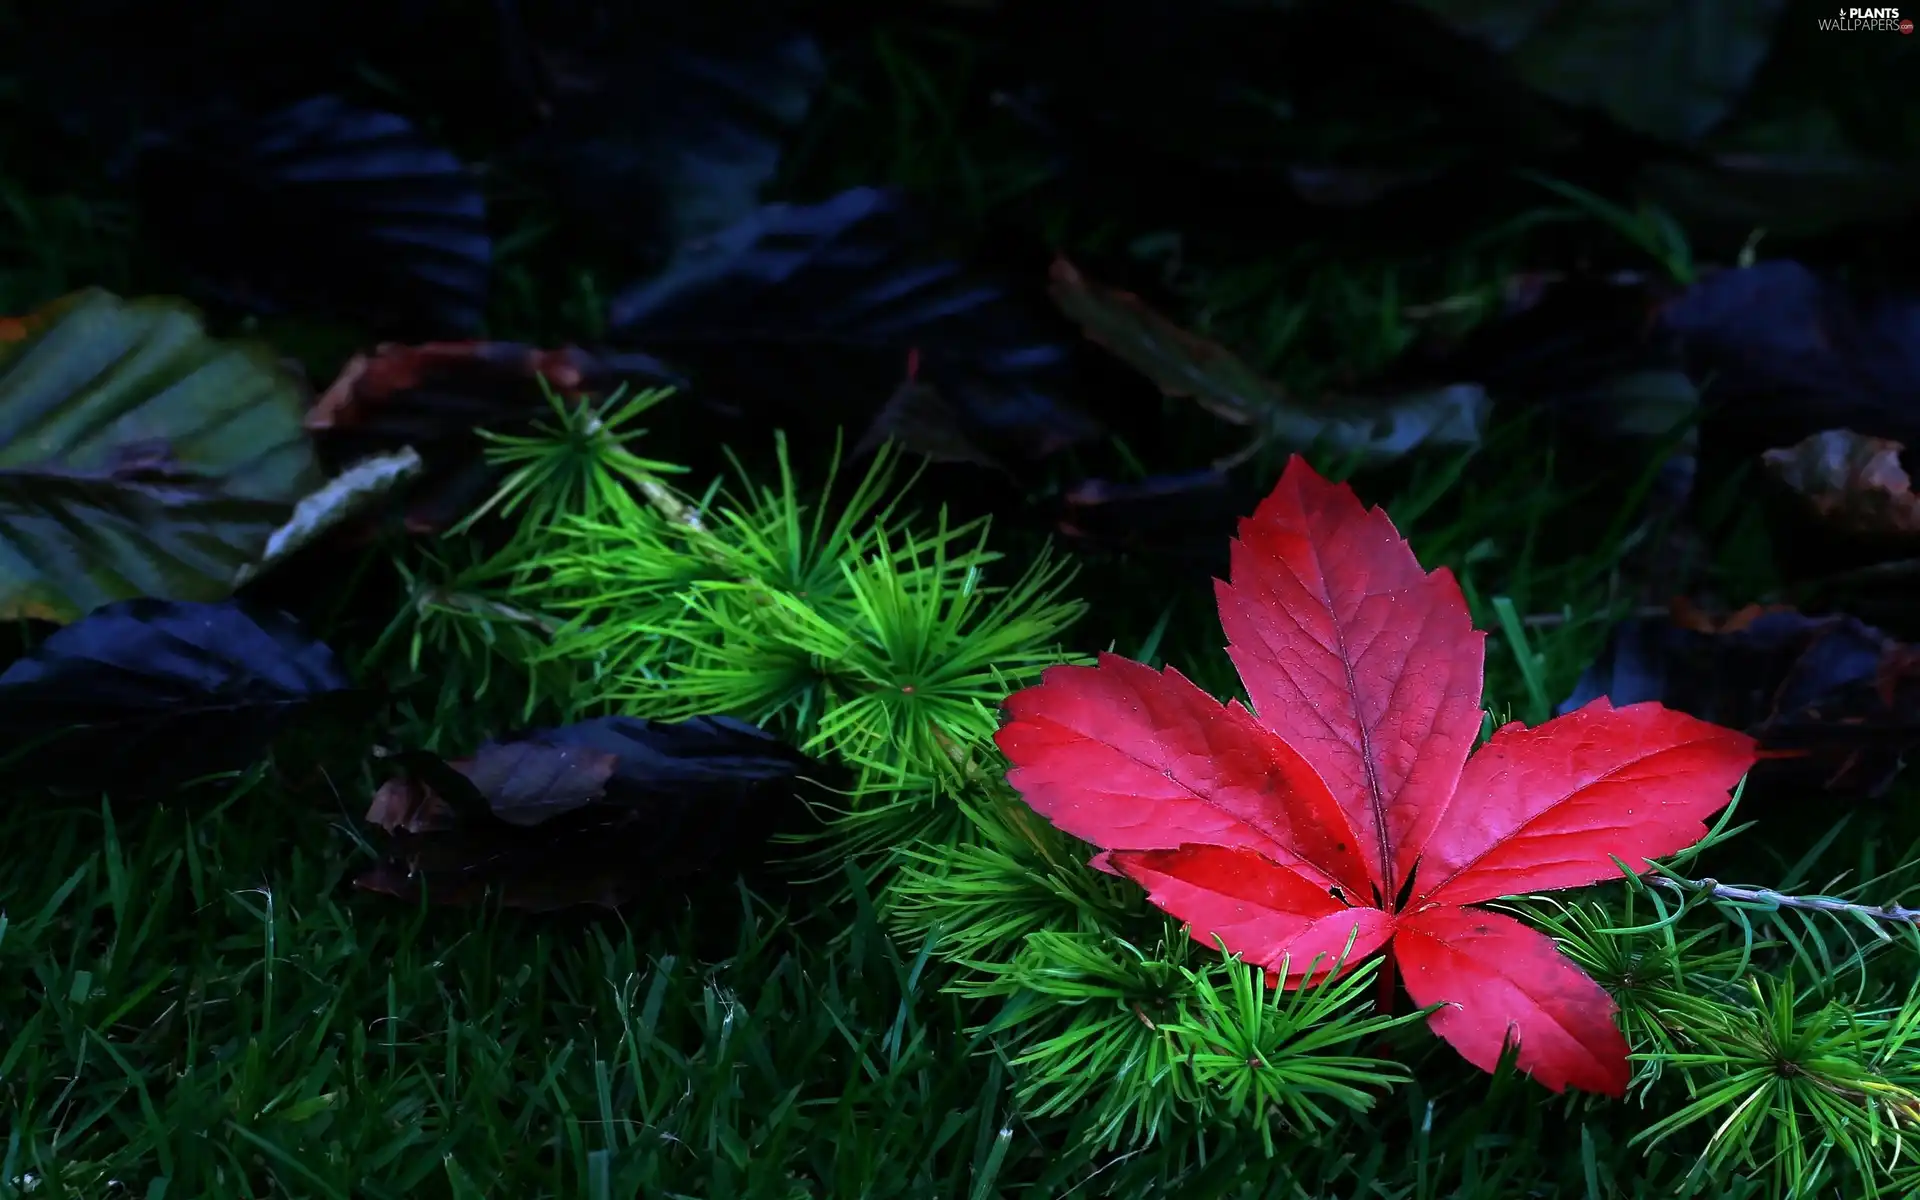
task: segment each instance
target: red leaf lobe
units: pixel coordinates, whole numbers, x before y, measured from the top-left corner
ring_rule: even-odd
[[[1446,1004],[1429,1018],[1430,1027],[1475,1066],[1493,1071],[1510,1036],[1518,1041],[1517,1067],[1556,1093],[1570,1087],[1615,1096],[1623,1095],[1630,1076],[1627,1043],[1612,1018],[1616,1008],[1610,995],[1563,954],[1547,936],[1506,915],[1480,909],[1434,906],[1399,917],[1394,948],[1408,994],[1420,1005]]]
[[[1296,455],[1274,491],[1245,522],[1232,548],[1231,583],[1215,584],[1230,653],[1262,724],[1291,743],[1327,783],[1365,845],[1371,881],[1384,899],[1398,895],[1430,830],[1438,822],[1480,728],[1485,635],[1474,630],[1460,587],[1448,570],[1425,573],[1382,509],[1366,509],[1347,485],[1328,483]]]
[[[1250,962],[1284,975],[1287,987],[1325,977],[1334,967],[1357,963],[1387,943],[1393,934],[1394,916],[1374,907],[1352,907],[1318,884],[1252,850],[1194,844],[1171,850],[1114,852],[1111,863],[1148,890],[1154,905],[1190,924],[1194,938],[1214,947],[1223,944]]]
[[[1367,880],[1360,847],[1339,806],[1304,759],[1237,705],[1223,705],[1169,667],[1164,673],[1114,655],[1101,655],[1098,667],[1050,667],[1039,684],[1008,698],[1009,721],[995,736],[1013,766],[1007,778],[1033,808],[1072,836],[1106,849],[1170,849],[1189,842],[1249,848],[1353,893]]]
[[[1729,802],[1728,791],[1755,762],[1754,741],[1748,736],[1648,702],[1615,709],[1604,698],[1529,730],[1515,723],[1502,728],[1465,766],[1457,796],[1427,844],[1419,869],[1417,901],[1458,906],[1522,893],[1578,887],[1618,876],[1615,856],[1637,870],[1646,870],[1646,859],[1668,855],[1697,842],[1706,832],[1705,821]]]

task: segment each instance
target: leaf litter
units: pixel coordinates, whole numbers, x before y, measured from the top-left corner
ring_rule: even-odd
[[[353,686],[330,649],[286,614],[254,608],[232,600],[208,604],[139,598],[108,604],[58,630],[0,674],[0,760],[15,783],[39,783],[65,791],[152,795],[205,775],[249,765],[295,720],[322,703],[351,700]]]
[[[492,889],[508,907],[542,912],[583,905],[617,907],[723,864],[739,870],[773,833],[798,829],[806,821],[805,790],[828,774],[826,768],[753,725],[722,716],[671,722],[614,716],[529,732],[486,743],[468,758],[444,762],[418,752],[397,757],[405,772],[378,788],[365,819],[393,835],[383,859],[355,880],[362,889],[446,904],[474,903]]]

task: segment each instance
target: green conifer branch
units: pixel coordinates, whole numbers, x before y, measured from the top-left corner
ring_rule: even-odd
[[[679,468],[632,454],[633,419],[660,400],[652,397],[561,403],[533,437],[494,439],[490,456],[510,473],[485,510],[515,516],[520,530],[504,550],[462,561],[451,547],[405,567],[412,600],[381,646],[405,639],[415,660],[429,644],[487,677],[503,665],[570,715],[615,710],[662,716],[725,711],[777,727],[815,753],[854,766],[862,780],[811,855],[823,867],[854,857],[879,859],[878,911],[894,934],[946,964],[947,988],[979,1012],[976,1029],[1014,1068],[1022,1112],[1031,1119],[1074,1114],[1085,1138],[1106,1148],[1172,1139],[1191,1149],[1213,1128],[1248,1134],[1271,1156],[1282,1138],[1320,1137],[1409,1076],[1394,1048],[1422,1013],[1383,1018],[1368,1003],[1374,964],[1294,992],[1271,988],[1260,971],[1197,944],[1126,882],[1088,867],[1086,848],[1037,818],[1005,787],[992,737],[999,701],[1065,656],[1055,646],[1082,606],[1066,595],[1070,570],[1045,555],[1014,573],[988,548],[986,524],[917,520],[885,452],[840,496],[837,456],[817,494],[806,494],[778,442],[778,479],[765,487],[734,463],[735,480],[692,497],[670,485]],[[1910,1195],[1919,1181],[1920,1003],[1907,958],[1897,987],[1873,957],[1898,944],[1885,926],[1915,927],[1920,910],[1679,875],[1688,852],[1649,878],[1573,900],[1514,903],[1615,996],[1636,1060],[1635,1092],[1660,1114],[1638,1143],[1691,1149],[1697,1178],[1760,1174],[1789,1196],[1845,1178],[1856,1195]],[[1838,944],[1812,921],[1877,930],[1870,945]],[[1700,849],[1732,837],[1731,809]]]

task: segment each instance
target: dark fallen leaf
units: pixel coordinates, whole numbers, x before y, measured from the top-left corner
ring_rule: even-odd
[[[364,889],[410,898],[424,889],[435,903],[469,903],[493,888],[506,906],[543,912],[583,904],[618,905],[706,871],[744,867],[770,834],[794,826],[805,810],[798,794],[820,770],[819,765],[756,727],[721,716],[672,723],[607,716],[556,729],[537,730],[485,746],[470,759],[445,764],[455,777],[422,778],[418,771],[381,787],[366,817],[394,834],[385,859],[355,882]],[[484,803],[477,814],[453,796],[468,789]]]
[[[506,35],[525,57],[544,123],[517,156],[523,166],[568,202],[640,248],[660,254],[709,235],[750,215],[779,167],[785,143],[807,114],[825,75],[825,54],[813,37],[733,15],[718,19],[692,11],[629,8],[598,20],[584,20],[558,6],[516,5]]]
[[[139,596],[208,601],[229,595],[243,570],[255,564],[298,500],[322,484],[318,464],[299,420],[307,394],[262,348],[210,339],[193,311],[166,300],[127,302],[102,291],[87,291],[67,297],[28,319],[24,338],[0,350],[0,619],[25,615],[64,623],[106,602]]]
[[[336,96],[319,96],[263,116],[210,115],[148,144],[135,165],[152,239],[182,257],[212,298],[252,311],[278,312],[297,307],[355,319],[388,336],[438,336],[474,333],[483,323],[492,254],[485,199],[474,171],[399,115],[359,108]]]
[[[1909,475],[1901,465],[1902,446],[1899,442],[1856,434],[1847,430],[1829,430],[1810,437],[1792,447],[1767,451],[1761,458],[1770,474],[1802,497],[1813,513],[1829,526],[1855,536],[1908,538],[1920,536],[1920,496],[1915,495]]]
[[[1266,414],[1292,403],[1282,387],[1266,379],[1226,347],[1184,329],[1157,312],[1133,294],[1091,282],[1066,258],[1057,258],[1052,266],[1049,293],[1063,313],[1081,327],[1087,337],[1147,376],[1167,396],[1192,399],[1221,419],[1239,426],[1254,426]]]
[[[1635,619],[1624,623],[1560,709],[1564,714],[1604,694],[1617,706],[1651,699],[1709,721],[1750,732],[1766,751],[1793,752],[1798,756],[1762,762],[1755,780],[1807,784],[1840,793],[1878,795],[1891,782],[1905,755],[1920,744],[1920,650],[1845,615],[1810,617],[1788,608],[1749,607],[1722,619],[1711,618],[1681,602],[1668,620]]]
[[[902,382],[875,416],[854,451],[856,456],[864,455],[889,442],[901,450],[937,462],[970,464],[1005,471],[1004,464],[971,442],[960,415],[933,386],[911,379]]]
[[[939,390],[971,443],[990,454],[1040,458],[1095,434],[1100,424],[1062,399],[1070,354],[1050,313],[1029,310],[1010,292],[930,253],[923,231],[896,193],[858,187],[815,205],[774,204],[689,249],[659,277],[619,293],[609,317],[616,337],[686,368],[696,397],[721,414],[774,413],[779,423],[865,428],[893,392],[909,351],[919,351],[919,381]]]
[[[1704,389],[1704,399],[1727,415],[1712,431],[1732,450],[1747,455],[1798,442],[1821,431],[1838,428],[1920,446],[1920,356],[1920,300],[1910,296],[1857,297],[1798,263],[1782,259],[1719,272],[1700,281],[1662,309],[1661,324],[1679,339],[1689,373]]]
[[[1342,396],[1305,403],[1259,373],[1229,349],[1179,327],[1132,294],[1088,281],[1066,258],[1054,262],[1050,292],[1058,307],[1094,341],[1145,375],[1168,396],[1190,398],[1223,421],[1253,428],[1279,448],[1299,450],[1317,445],[1337,454],[1355,454],[1374,461],[1394,459],[1421,446],[1477,446],[1489,403],[1478,385],[1451,385],[1408,395],[1385,397]]]
[[[619,763],[617,754],[533,740],[508,743],[489,743],[471,758],[445,764],[463,777],[486,806],[485,811],[512,825],[532,826],[601,798]],[[421,777],[417,765],[414,774],[397,777],[378,788],[365,819],[391,832],[424,833],[454,829],[459,811],[449,801],[449,789]]]
[[[1685,0],[1657,5],[1641,0],[1596,0],[1577,6],[1544,5],[1530,0],[1414,0],[1414,4],[1457,32],[1492,47],[1528,87],[1570,105],[1600,111],[1631,130],[1671,141],[1690,141],[1704,135],[1729,114],[1768,55],[1784,0]]]
[[[254,612],[233,601],[209,604],[141,598],[108,604],[55,633],[0,675],[0,756],[10,781],[41,784],[63,792],[107,792],[116,796],[159,793],[195,777],[249,766],[294,718],[321,700],[346,694],[351,685],[328,647],[305,633],[291,617],[275,612]]]
[[[640,354],[599,354],[573,347],[546,350],[514,343],[450,342],[410,345],[386,344],[351,359],[306,415],[306,427],[321,435],[321,447],[340,458],[357,458],[410,446],[422,456],[422,477],[408,492],[407,526],[418,533],[445,529],[471,510],[497,483],[497,473],[481,461],[482,442],[475,431],[514,432],[549,410],[541,390],[542,379],[562,397],[580,398],[610,391],[624,383],[646,386],[675,382],[662,365]]]

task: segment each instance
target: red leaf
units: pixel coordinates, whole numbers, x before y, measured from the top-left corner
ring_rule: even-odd
[[[1336,964],[1357,963],[1384,945],[1393,934],[1394,916],[1375,907],[1351,907],[1327,888],[1254,851],[1205,845],[1185,845],[1173,850],[1114,852],[1111,863],[1146,888],[1154,905],[1192,925],[1193,937],[1210,944],[1225,944],[1248,960],[1284,973],[1289,986],[1325,977]]]
[[[1215,587],[1231,654],[1261,722],[1300,751],[1340,800],[1364,845],[1373,882],[1385,903],[1399,895],[1424,840],[1455,790],[1463,763],[1480,730],[1484,635],[1474,630],[1457,583],[1447,569],[1426,574],[1382,510],[1365,508],[1346,484],[1329,484],[1295,456],[1273,493],[1242,526],[1232,550],[1232,583]]]
[[[1755,759],[1753,738],[1648,702],[1615,709],[1603,698],[1530,730],[1514,723],[1503,728],[1469,761],[1461,777],[1460,794],[1424,848],[1415,903],[1468,904],[1509,895],[1581,886],[1617,876],[1614,856],[1643,872],[1647,858],[1672,854],[1705,836],[1705,820],[1728,803],[1728,793]]]
[[[1214,701],[1181,676],[1104,655],[1098,668],[1053,668],[1039,686],[1011,696],[999,743],[1014,766],[1007,778],[1039,813],[1105,852],[1094,859],[1143,883],[1155,905],[1187,922],[1194,935],[1301,983],[1314,959],[1334,960],[1353,938],[1348,964],[1385,945],[1396,956],[1410,994],[1423,1004],[1446,1003],[1430,1023],[1471,1061],[1491,1069],[1509,1035],[1519,1038],[1519,1065],[1556,1090],[1570,1086],[1619,1094],[1627,1080],[1626,1050],[1607,995],[1539,934],[1509,918],[1460,906],[1516,893],[1579,886],[1613,877],[1616,857],[1636,869],[1694,843],[1756,756],[1751,738],[1648,703],[1615,710],[1603,700],[1531,730],[1510,724],[1469,760],[1479,726],[1484,646],[1449,572],[1425,573],[1382,511],[1365,509],[1347,486],[1328,483],[1296,458],[1233,544],[1232,583],[1216,587],[1230,651],[1258,714]],[[1420,888],[1404,910],[1393,907],[1417,864]]]
[[[1048,669],[1039,685],[1016,694],[1006,703],[1013,720],[999,731],[996,741],[1016,767],[1007,778],[1035,810],[1072,835],[1105,849],[1171,849],[1186,842],[1251,848],[1330,884],[1357,891],[1366,879],[1355,838],[1326,786],[1293,748],[1264,729],[1239,704],[1223,705],[1170,668],[1163,673],[1114,655],[1102,655],[1096,668],[1061,666]]]
[[[1397,925],[1394,951],[1409,995],[1421,1006],[1444,1004],[1428,1021],[1433,1030],[1476,1066],[1491,1072],[1510,1036],[1518,1041],[1517,1066],[1554,1092],[1570,1087],[1620,1096],[1628,1083],[1627,1043],[1612,1019],[1616,1007],[1608,993],[1561,954],[1548,937],[1510,917],[1484,910],[1437,906],[1402,916]]]

